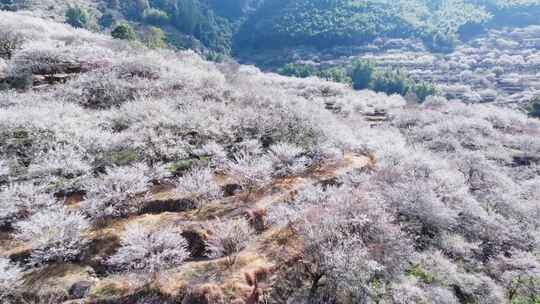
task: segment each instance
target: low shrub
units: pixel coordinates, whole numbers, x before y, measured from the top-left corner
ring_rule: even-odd
[[[215,179],[213,173],[210,169],[204,168],[202,169],[192,169],[179,178],[176,184],[176,191],[179,195],[188,197],[196,201],[199,208],[205,203],[214,199],[222,197],[223,194],[220,186]]]
[[[87,241],[84,238],[84,234],[89,229],[90,225],[87,219],[80,213],[71,211],[64,207],[52,207],[35,214],[31,216],[26,220],[19,222],[14,226],[17,231],[16,239],[29,242],[32,248],[31,259],[31,263],[40,264],[54,262],[64,262],[77,260],[83,248]]]
[[[140,201],[143,197],[149,186],[152,179],[149,174],[151,169],[146,164],[136,164],[129,166],[108,168],[105,173],[100,176],[94,178],[90,178],[85,181],[84,186],[86,193],[85,199],[82,205],[84,212],[90,216],[94,221],[99,220],[117,217],[122,217],[134,213],[138,210]]]
[[[243,219],[222,220],[218,219],[210,224],[209,229],[213,232],[208,237],[206,242],[209,255],[214,258],[226,257],[227,263],[230,267],[235,264],[238,255],[242,250],[246,248],[251,241],[254,234],[254,230],[249,224],[247,220]]]
[[[188,244],[179,231],[172,227],[163,228],[154,231],[139,224],[132,224],[127,226],[121,240],[121,247],[108,261],[109,264],[121,270],[143,273],[148,273],[153,275],[180,265],[190,256],[188,249]]]
[[[0,29],[0,58],[7,59],[5,60],[10,60],[17,51],[22,47],[24,40],[23,36],[16,31],[12,28]]]

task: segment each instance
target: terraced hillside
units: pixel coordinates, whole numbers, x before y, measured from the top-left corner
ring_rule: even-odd
[[[349,66],[357,58],[372,62],[381,70],[402,70],[416,81],[436,84],[440,93],[448,99],[471,103],[491,103],[519,110],[528,110],[532,102],[540,96],[540,29],[537,25],[521,28],[508,28],[490,31],[456,47],[455,51],[447,54],[436,54],[427,50],[421,41],[412,39],[378,39],[369,45],[353,47],[338,47],[323,51],[310,48],[287,49],[269,54],[265,54],[249,59],[245,58],[246,62],[254,62],[270,70],[289,62],[294,62],[322,68]]]
[[[440,97],[431,97],[421,105],[407,105],[402,97],[352,90],[348,86],[312,78],[298,79],[263,73],[254,67],[228,62],[218,64],[205,61],[194,53],[147,49],[137,44],[14,13],[0,12],[0,171],[0,300],[4,303],[486,303],[537,303],[540,299],[540,191],[540,121],[515,111],[490,105],[450,102]]]
[[[535,26],[518,29],[491,30],[487,35],[469,42],[458,48],[453,53],[446,55],[433,55],[423,50],[400,49],[367,54],[360,56],[378,63],[381,67],[393,69],[402,69],[410,73],[414,78],[439,84],[440,90],[447,98],[460,100],[473,103],[490,102],[519,109],[527,108],[534,99],[540,95],[540,84],[538,71],[540,67],[540,28]]]

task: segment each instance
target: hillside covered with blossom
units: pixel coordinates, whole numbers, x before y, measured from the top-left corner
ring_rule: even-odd
[[[487,304],[539,304],[540,296],[540,121],[517,111],[488,104],[468,104],[431,95],[421,104],[409,104],[402,96],[354,90],[348,85],[311,78],[289,78],[230,61],[207,62],[194,52],[147,48],[139,44],[4,10],[0,14],[0,303],[136,303],[227,304],[284,303]]]

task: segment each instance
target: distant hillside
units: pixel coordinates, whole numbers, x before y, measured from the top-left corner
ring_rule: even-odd
[[[504,26],[522,26],[539,23],[537,16],[540,11],[540,2],[536,0],[499,1],[495,0],[413,0],[367,0],[363,1],[345,0],[232,0],[225,1],[207,0],[92,0],[62,1],[1,0],[0,7],[11,10],[27,10],[38,16],[49,17],[62,21],[68,7],[82,7],[87,20],[82,26],[92,30],[110,32],[118,24],[129,22],[143,37],[151,25],[164,31],[169,45],[184,49],[189,48],[204,53],[247,55],[268,50],[302,45],[320,48],[354,45],[364,45],[378,38],[419,38],[431,50],[437,52],[450,52],[460,40],[469,38],[489,28]]]
[[[379,0],[360,1],[342,0],[330,1],[324,0],[276,0],[267,2],[244,23],[237,36],[236,47],[239,52],[246,48],[251,47],[260,50],[298,45],[310,45],[326,48],[342,45],[360,45],[368,43],[377,38],[411,38],[416,37],[422,39],[426,45],[434,51],[450,51],[460,39],[476,34],[488,27],[508,25],[525,25],[538,24],[537,13],[540,9],[540,1],[495,1],[491,0],[477,1],[447,0],[449,1],[415,0],[393,1]]]

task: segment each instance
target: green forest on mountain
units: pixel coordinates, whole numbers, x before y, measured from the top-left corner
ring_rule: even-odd
[[[246,50],[269,49],[306,45],[324,48],[340,45],[355,45],[367,43],[376,38],[387,37],[403,38],[408,37],[420,38],[433,51],[444,52],[451,51],[458,41],[479,33],[488,28],[508,25],[521,26],[539,23],[540,0],[514,0],[510,1],[494,0],[392,0],[230,0],[226,1],[212,0],[97,0],[86,2],[96,4],[89,8],[72,7],[66,16],[69,23],[77,27],[111,29],[126,21],[135,27],[154,27],[163,31],[169,44],[181,48],[199,48],[225,55],[240,53]],[[0,9],[15,10],[28,5],[26,0],[0,0]]]
[[[338,45],[363,44],[371,41],[377,37],[417,37],[422,39],[428,47],[435,51],[450,51],[459,40],[480,32],[488,27],[508,25],[527,25],[539,22],[537,17],[540,10],[540,2],[533,0],[500,1],[496,0],[439,0],[435,1],[419,0],[412,1],[368,0],[241,0],[222,1],[212,0],[109,0],[106,6],[102,7],[102,19],[122,15],[129,20],[162,28],[167,33],[177,32],[194,37],[206,47],[219,53],[241,52],[246,49],[258,49],[277,48],[302,44],[323,48]]]

